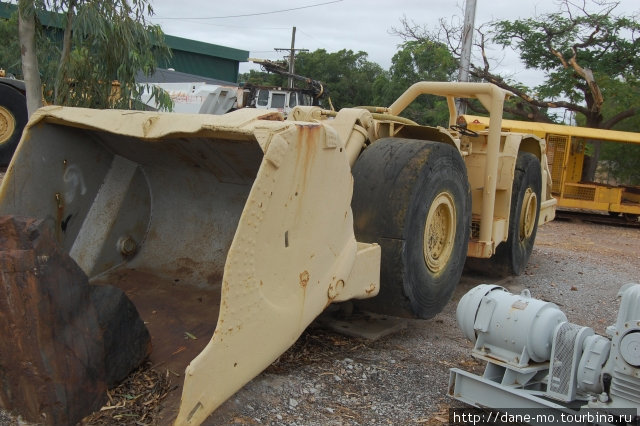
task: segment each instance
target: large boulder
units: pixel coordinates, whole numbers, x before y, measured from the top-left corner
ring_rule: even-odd
[[[0,406],[22,416],[25,420],[54,425],[74,424],[105,403],[107,388],[123,378],[143,361],[150,351],[149,335],[134,306],[122,291],[112,286],[90,286],[86,275],[72,259],[57,244],[53,227],[43,221],[11,216],[0,217]]]

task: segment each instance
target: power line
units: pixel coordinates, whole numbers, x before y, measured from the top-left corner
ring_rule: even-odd
[[[206,19],[221,19],[234,18],[255,16],[271,14],[279,13],[309,8],[342,2],[344,0],[335,0],[326,2],[310,5],[273,11],[267,12],[263,12],[247,14],[235,15],[224,16],[202,17],[164,17],[166,18],[159,17],[155,17],[155,19],[162,19],[166,20],[175,19],[201,20]]]
[[[209,27],[226,28],[238,28],[247,29],[247,25],[240,25],[218,24],[207,22],[191,22],[191,24],[209,26]],[[291,27],[271,27],[251,26],[251,30],[277,30],[279,31],[283,30],[287,30]],[[151,20],[158,19],[169,19],[167,18],[157,18],[155,17]],[[188,20],[188,17],[183,19]],[[180,19],[182,18],[177,18]]]

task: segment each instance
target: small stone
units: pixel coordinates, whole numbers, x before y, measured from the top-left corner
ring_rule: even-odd
[[[331,407],[326,407],[326,410],[330,413],[334,413],[334,409],[330,408]]]
[[[335,381],[340,382],[342,380],[339,376],[335,375],[333,376]]]
[[[277,414],[276,417],[278,420],[282,420],[284,418],[279,414]]]
[[[295,399],[291,398],[289,400],[289,406],[293,408],[297,407],[298,403],[299,402]]]

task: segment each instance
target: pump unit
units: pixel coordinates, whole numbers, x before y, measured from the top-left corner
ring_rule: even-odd
[[[618,293],[621,303],[616,323],[606,329],[607,337],[598,335],[590,328],[570,323],[563,312],[555,304],[533,299],[527,289],[517,296],[500,286],[483,284],[472,289],[459,301],[456,314],[458,323],[465,336],[475,344],[471,355],[487,362],[484,373],[480,376],[454,368],[450,370],[449,396],[479,408],[508,409],[545,408],[560,412],[573,413],[580,409],[593,409],[603,413],[620,414],[622,409],[633,416],[633,422],[637,423],[640,412],[640,284],[625,284]]]

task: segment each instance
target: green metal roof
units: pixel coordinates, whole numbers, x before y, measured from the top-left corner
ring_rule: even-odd
[[[218,45],[194,40],[169,35],[165,35],[165,43],[173,50],[180,50],[209,56],[213,56],[225,59],[230,59],[241,62],[246,62],[249,57],[249,51],[242,50]]]
[[[0,17],[6,19],[10,18],[12,13],[17,9],[16,5],[8,4],[9,3],[0,2]]]

